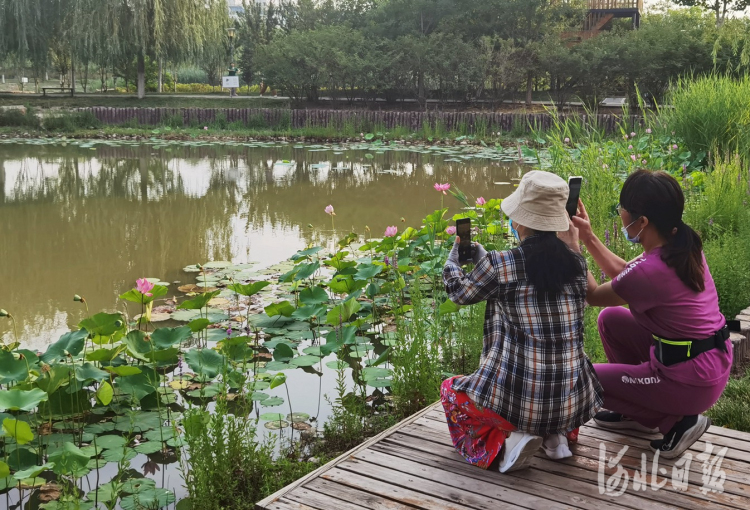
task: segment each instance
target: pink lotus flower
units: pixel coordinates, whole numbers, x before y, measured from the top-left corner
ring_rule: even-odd
[[[152,295],[151,291],[154,287],[154,284],[150,282],[145,278],[141,278],[136,281],[136,290],[140,291],[144,296],[151,297]]]
[[[332,205],[327,205],[324,210],[326,214],[333,216],[335,215],[334,209]]]
[[[629,150],[632,150],[633,148],[632,144],[631,146],[630,144],[628,147]]]
[[[476,203],[478,206],[482,206],[486,204],[486,200],[482,197],[478,197],[480,198],[477,198]]]
[[[646,131],[647,134],[651,134],[652,132],[651,128],[647,128]]]
[[[455,226],[448,226],[446,229],[446,233],[449,235],[453,235],[456,233],[456,229]]]
[[[636,161],[637,158],[636,155],[632,155],[630,156],[632,161]]]
[[[447,195],[446,191],[450,189],[450,184],[448,183],[441,184],[439,183],[435,183],[434,185],[434,189],[438,191],[444,193],[442,194]]]
[[[386,237],[392,237],[396,236],[398,232],[398,228],[395,226],[390,226],[386,228],[384,235]]]
[[[636,134],[635,132],[631,132],[630,135],[631,138],[633,138],[637,135]]]
[[[673,150],[677,150],[678,149],[678,145],[676,144],[675,143],[672,147]]]

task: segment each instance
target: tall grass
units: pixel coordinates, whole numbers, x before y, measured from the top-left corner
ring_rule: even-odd
[[[691,150],[708,152],[717,149],[721,157],[736,153],[746,156],[750,155],[750,135],[747,130],[750,126],[750,78],[746,76],[739,78],[716,75],[711,75],[698,78],[682,78],[673,85],[669,99],[673,108],[663,110],[665,121],[677,135],[683,139]]]

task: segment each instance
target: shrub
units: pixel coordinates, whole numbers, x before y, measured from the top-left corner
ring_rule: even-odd
[[[102,125],[92,112],[88,111],[81,111],[79,112],[66,112],[56,115],[52,115],[45,118],[43,124],[46,130],[52,130],[73,131],[77,129],[92,129]]]
[[[31,108],[24,109],[26,110],[18,109],[4,110],[0,112],[0,126],[38,128],[40,127],[40,121]]]

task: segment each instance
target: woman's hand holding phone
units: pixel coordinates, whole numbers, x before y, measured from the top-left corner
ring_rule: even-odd
[[[578,238],[586,245],[594,236],[593,232],[591,228],[590,219],[583,202],[579,198],[578,203],[577,214],[571,218],[572,225],[578,230]]]

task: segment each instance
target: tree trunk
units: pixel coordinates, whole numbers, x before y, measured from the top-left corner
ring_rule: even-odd
[[[137,62],[137,97],[142,100],[145,96],[145,58],[143,54],[139,52]]]
[[[530,71],[527,75],[526,98],[526,106],[529,107],[532,105],[532,100],[533,80],[533,76],[531,72]]]
[[[425,89],[424,76],[424,72],[420,70],[418,74],[418,100],[421,106],[423,106],[426,104]]]
[[[163,92],[163,63],[161,57],[159,60],[158,85],[158,92],[161,93]]]
[[[74,96],[75,92],[76,85],[75,74],[75,64],[74,55],[72,51],[71,52],[71,83],[72,93]]]

